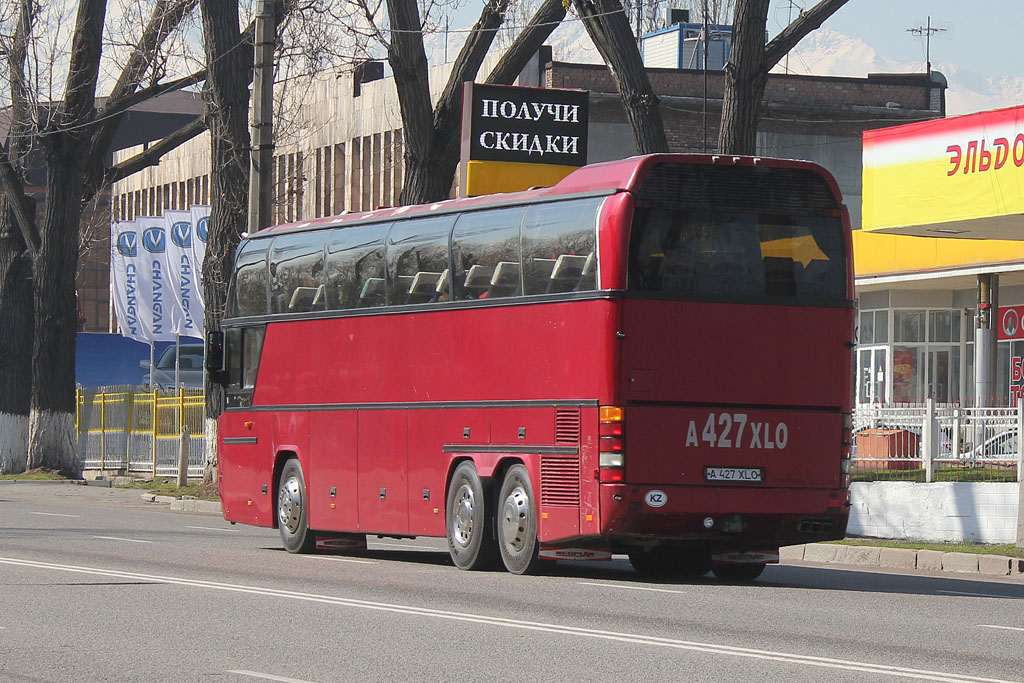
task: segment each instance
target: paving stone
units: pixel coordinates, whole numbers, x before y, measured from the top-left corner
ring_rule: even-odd
[[[804,558],[805,545],[801,544],[799,545],[781,547],[779,550],[780,561],[802,561]]]
[[[942,555],[942,570],[947,571],[965,573],[977,573],[979,569],[978,554],[963,553],[949,552]]]
[[[878,566],[881,548],[877,547],[863,546],[848,546],[845,561],[846,564],[867,566]]]
[[[945,554],[941,551],[931,550],[917,550],[917,569],[927,571],[942,571],[942,556]]]
[[[989,555],[978,555],[979,570],[981,574],[999,576],[1004,576],[1010,574],[1011,564],[1011,558],[1003,556]]]
[[[879,557],[879,566],[886,567],[908,569],[915,569],[917,566],[917,551],[912,549],[895,548],[881,547]]]
[[[846,546],[827,544],[809,544],[805,546],[804,555],[804,561],[822,563],[833,563],[841,561],[837,557],[841,551],[845,551]]]

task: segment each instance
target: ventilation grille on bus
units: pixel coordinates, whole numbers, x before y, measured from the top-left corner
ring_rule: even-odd
[[[580,439],[580,413],[579,409],[557,409],[555,417],[555,440],[557,444],[568,444],[575,445],[579,443]]]
[[[580,502],[580,472],[579,459],[575,457],[542,457],[541,462],[541,504],[557,506],[578,506]]]
[[[706,165],[689,165],[666,163],[654,166],[646,176],[638,193],[638,199],[649,201],[660,207],[727,210],[731,209],[744,212],[819,215],[824,211],[840,208],[825,179],[809,169],[788,168]]]

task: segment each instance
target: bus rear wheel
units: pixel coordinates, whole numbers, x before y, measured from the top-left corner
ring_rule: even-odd
[[[534,496],[528,472],[522,464],[516,464],[509,468],[505,475],[498,499],[498,547],[506,569],[515,574],[527,574],[539,572],[545,565],[539,558],[538,530]]]
[[[713,573],[717,578],[728,581],[747,582],[752,581],[758,578],[764,570],[766,564],[762,563],[746,563],[742,564],[722,563],[714,563],[711,568]]]
[[[494,535],[494,521],[492,507],[489,503],[484,486],[472,462],[467,461],[459,464],[454,471],[448,488],[446,502],[446,513],[447,538],[450,556],[457,567],[464,570],[476,570],[493,568],[497,563],[497,550]]]
[[[301,465],[297,459],[292,458],[286,462],[280,476],[277,500],[277,522],[285,549],[292,553],[311,553],[315,548],[315,536],[308,527],[308,500]]]

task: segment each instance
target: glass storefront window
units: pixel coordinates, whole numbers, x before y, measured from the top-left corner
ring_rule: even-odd
[[[923,384],[924,374],[922,349],[916,347],[896,346],[893,351],[893,400],[899,402],[918,402],[924,399],[924,389]]]
[[[894,341],[899,342],[925,342],[925,315],[924,311],[900,311],[898,310],[894,312],[894,322],[895,330]]]

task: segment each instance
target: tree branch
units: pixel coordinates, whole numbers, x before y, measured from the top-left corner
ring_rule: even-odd
[[[566,7],[562,0],[544,0],[531,19],[528,25],[516,38],[486,79],[486,84],[510,84],[522,71],[531,57],[536,53],[554,30],[565,17]]]
[[[807,35],[820,27],[825,20],[846,4],[847,0],[822,0],[813,7],[804,12],[772,40],[767,45],[765,49],[765,70],[770,70]]]
[[[11,206],[28,251],[34,259],[40,247],[40,238],[39,231],[34,218],[26,209],[29,201],[24,192],[24,187],[16,170],[10,160],[8,151],[1,140],[0,143],[0,181],[7,196],[8,202]]]
[[[107,169],[104,174],[103,185],[108,185],[121,180],[150,166],[158,164],[162,156],[173,150],[206,130],[207,126],[205,118],[197,117],[196,119],[163,138],[144,151],[126,160]]]

